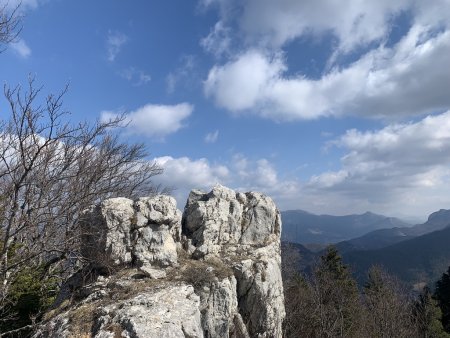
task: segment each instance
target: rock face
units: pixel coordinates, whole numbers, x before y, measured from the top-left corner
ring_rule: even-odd
[[[150,266],[167,267],[177,263],[177,249],[176,242],[180,243],[181,227],[181,213],[176,207],[176,201],[172,197],[162,195],[150,198],[141,198],[134,202],[125,198],[113,198],[104,201],[100,204],[89,209],[84,216],[82,224],[83,240],[82,255],[88,258],[97,265],[125,266],[132,264],[136,266]]]
[[[93,271],[120,270],[83,285],[71,285],[70,290],[77,290],[79,300],[60,302],[60,307],[36,332],[34,337],[70,337],[78,334],[100,338],[109,337],[254,337],[265,338],[282,336],[282,322],[285,316],[280,264],[280,243],[281,221],[279,212],[270,198],[258,193],[238,193],[222,186],[216,186],[211,192],[205,193],[195,190],[191,192],[182,217],[173,198],[166,196],[143,198],[133,201],[122,198],[109,199],[89,209],[86,213],[82,224],[83,238],[82,254],[93,262],[90,266]]]

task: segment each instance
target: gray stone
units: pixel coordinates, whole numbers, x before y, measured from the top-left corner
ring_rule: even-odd
[[[87,210],[84,215],[82,225],[83,244],[82,253],[85,257],[99,266],[105,266],[129,264],[132,260],[131,251],[132,246],[131,239],[131,226],[135,212],[133,206],[133,201],[125,198],[113,198],[104,201],[98,205]]]
[[[173,197],[161,195],[153,197],[141,198],[135,202],[125,198],[113,198],[104,201],[100,204],[89,209],[85,212],[82,223],[82,230],[84,235],[82,252],[83,256],[94,262],[96,266],[119,266],[133,263],[137,265],[153,265],[165,267],[177,264],[177,247],[176,242],[180,242],[181,232],[181,213],[176,207],[176,202]]]
[[[153,279],[159,279],[166,278],[166,272],[162,269],[156,269],[151,267],[151,266],[144,265],[140,267],[139,270],[141,272],[148,277],[149,277]]]
[[[240,193],[219,185],[208,194],[194,189],[189,196],[182,218],[172,197],[164,196],[141,198],[136,201],[122,198],[109,199],[86,211],[82,224],[84,235],[83,255],[88,258],[93,258],[93,267],[119,266],[126,269],[117,275],[88,281],[88,285],[81,285],[80,273],[72,277],[63,289],[66,295],[77,287],[85,298],[66,311],[40,325],[33,338],[50,337],[70,337],[79,330],[71,319],[77,313],[90,309],[87,316],[89,333],[95,338],[124,337],[142,338],[153,337],[190,337],[277,338],[282,337],[282,322],[285,316],[281,269],[280,243],[281,221],[279,213],[271,198],[259,193]]]
[[[95,330],[93,336],[96,338],[105,337],[110,327],[116,327],[123,331],[122,335],[142,338],[149,337],[184,338],[186,337],[197,338],[203,337],[199,307],[200,302],[199,297],[195,294],[192,286],[186,285],[172,286],[142,293],[131,299],[103,308],[101,316],[97,318],[97,325],[94,324]]]
[[[230,189],[218,185],[209,193],[202,193],[197,190],[192,191],[187,202],[183,218],[183,231],[191,240],[191,244],[195,247],[196,257],[218,254],[224,247],[241,245],[262,246],[279,241],[281,230],[281,222],[280,213],[270,198],[262,194],[253,192],[245,194],[237,193]]]

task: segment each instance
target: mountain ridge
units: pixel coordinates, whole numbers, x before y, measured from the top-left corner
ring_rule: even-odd
[[[404,281],[410,284],[426,283],[435,282],[450,264],[450,228],[450,224],[442,229],[441,229],[381,248],[370,250],[357,250],[343,253],[343,260],[351,266],[357,280],[363,280],[368,269],[373,265],[381,265],[391,273],[397,276]]]
[[[446,209],[441,209],[438,211],[434,212],[429,215],[427,221],[421,224],[417,224],[410,227],[395,227],[375,230],[358,237],[335,244],[340,252],[346,252],[354,250],[366,250],[379,249],[420,236],[443,229],[450,224],[450,210]]]
[[[301,209],[295,210],[287,210],[281,212],[283,223],[283,227],[282,240],[292,242],[303,244],[317,243],[320,244],[331,244],[357,237],[374,230],[395,226],[404,227],[412,225],[395,217],[390,217],[373,213],[368,211],[362,214],[353,214],[340,216],[336,216],[325,214],[317,215]]]

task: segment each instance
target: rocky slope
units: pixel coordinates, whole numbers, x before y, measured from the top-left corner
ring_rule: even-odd
[[[192,190],[182,215],[176,207],[175,199],[167,196],[144,198],[134,201],[122,198],[109,199],[87,211],[83,223],[83,256],[91,262],[71,278],[64,287],[53,311],[47,314],[45,323],[35,332],[34,337],[94,337],[98,338],[139,337],[282,337],[281,327],[285,314],[280,265],[280,243],[281,221],[279,212],[270,198],[258,193],[239,193],[217,185],[210,193]]]

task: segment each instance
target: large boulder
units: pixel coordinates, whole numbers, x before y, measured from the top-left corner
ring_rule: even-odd
[[[238,193],[217,184],[209,194],[194,189],[190,194],[183,215],[183,232],[191,245],[187,250],[192,250],[195,256],[202,257],[209,254],[216,255],[222,251],[231,247],[234,250],[238,248],[246,250],[256,247],[279,243],[281,230],[281,221],[280,214],[272,200],[263,194],[251,192],[247,193]]]
[[[163,195],[161,196],[141,198],[136,201],[124,198],[114,198],[106,200],[98,205],[92,207],[86,211],[82,218],[83,247],[81,252],[85,259],[97,266],[113,267],[131,265],[165,267],[177,264],[177,250],[176,243],[180,241],[181,219],[181,212],[177,210],[175,198]]]

